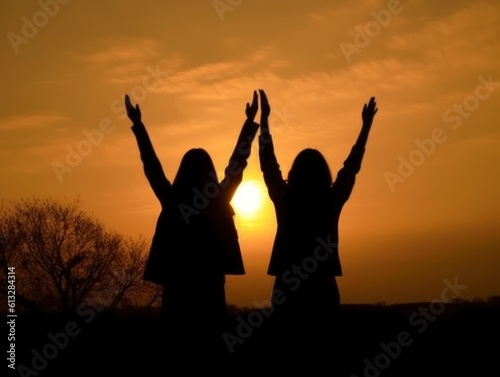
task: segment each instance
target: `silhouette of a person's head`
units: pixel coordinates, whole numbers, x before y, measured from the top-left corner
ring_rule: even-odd
[[[301,151],[295,158],[288,175],[288,182],[290,189],[309,192],[320,191],[328,188],[332,183],[332,177],[330,169],[326,160],[322,154],[317,149],[308,148]]]
[[[206,150],[199,148],[193,148],[185,153],[182,159],[177,173],[173,183],[174,189],[179,193],[186,193],[193,194],[193,189],[197,188],[203,191],[203,189],[209,182],[213,182],[216,177],[215,167],[211,157]]]

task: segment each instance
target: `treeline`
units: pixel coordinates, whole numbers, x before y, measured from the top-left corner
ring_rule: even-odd
[[[15,287],[15,310],[17,314],[30,312],[43,314],[66,313],[74,313],[81,305],[92,306],[110,312],[126,308],[153,308],[159,305],[161,294],[161,287],[144,281],[142,275],[147,255],[149,242],[141,236],[135,237],[125,236],[109,230],[97,219],[83,210],[81,199],[76,199],[62,202],[49,198],[32,197],[14,202],[0,211],[0,280],[5,283],[0,284],[0,297],[3,311],[7,310],[7,297],[12,298],[12,288]],[[8,290],[7,277],[15,270],[15,280]]]

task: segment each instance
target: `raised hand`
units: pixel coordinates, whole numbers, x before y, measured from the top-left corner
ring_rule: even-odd
[[[375,97],[371,97],[369,103],[367,104],[365,103],[363,107],[362,113],[362,117],[363,123],[367,124],[371,124],[373,121],[375,115],[378,111],[378,109],[375,101]]]
[[[245,112],[248,120],[254,121],[256,115],[258,110],[258,100],[257,91],[254,91],[253,96],[252,104],[250,105],[247,101]]]
[[[125,95],[125,103],[127,114],[129,118],[132,122],[134,124],[139,124],[142,122],[141,117],[142,117],[140,108],[138,103],[135,107],[134,107],[128,95]]]
[[[268,118],[270,114],[270,110],[271,111],[268,99],[263,89],[259,89],[260,98],[261,102],[261,117],[266,118]]]
[[[356,146],[357,145],[363,148],[365,147],[367,142],[369,133],[372,125],[373,120],[375,115],[378,111],[377,105],[375,99],[375,97],[371,97],[369,102],[364,104],[362,112],[362,118],[363,122],[360,133],[356,142]]]

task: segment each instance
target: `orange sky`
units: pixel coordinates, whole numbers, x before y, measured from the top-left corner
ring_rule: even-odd
[[[123,95],[127,93],[141,105],[145,122],[167,175],[173,179],[183,153],[193,147],[207,148],[220,172],[224,169],[244,118],[244,108],[254,89],[265,88],[272,106],[271,128],[280,165],[286,174],[296,153],[308,146],[323,151],[335,176],[360,131],[362,104],[375,95],[380,109],[376,116],[357,183],[340,219],[340,251],[345,276],[339,279],[344,303],[405,302],[439,298],[445,278],[468,286],[463,298],[484,297],[500,293],[500,241],[499,156],[500,4],[496,1],[367,0],[363,1],[152,1],[6,1],[0,4],[3,97],[0,112],[0,196],[6,203],[33,195],[59,198],[80,196],[86,209],[114,230],[126,234],[151,236],[160,207],[144,176],[134,138],[124,114]],[[263,209],[251,219],[238,212],[237,222],[248,275],[228,278],[227,293],[229,303],[248,305],[268,299],[272,281],[266,271],[276,225],[271,203],[263,186]],[[243,180],[263,182],[254,148]],[[80,159],[67,161],[68,150],[81,150]],[[56,173],[53,165],[68,167]]]

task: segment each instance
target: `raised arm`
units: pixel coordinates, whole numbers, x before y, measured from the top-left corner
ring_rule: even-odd
[[[132,123],[131,128],[136,138],[139,148],[141,161],[142,161],[145,174],[155,194],[163,207],[166,203],[171,186],[163,171],[161,164],[154,150],[153,146],[146,129],[142,121],[141,111],[139,105],[133,106],[128,95],[125,95],[125,104],[128,116]]]
[[[375,97],[371,97],[368,104],[364,104],[362,112],[362,118],[363,122],[361,130],[359,134],[355,145],[365,148],[371,128],[375,114],[379,111],[378,110],[375,100]]]
[[[362,127],[357,139],[349,155],[345,161],[343,166],[339,171],[335,180],[332,186],[334,193],[336,199],[343,203],[345,203],[349,198],[355,183],[355,176],[360,171],[362,160],[364,156],[365,149],[373,121],[374,117],[378,110],[374,97],[371,97],[368,104],[364,104],[362,112]]]
[[[252,104],[247,103],[245,112],[247,117],[240,132],[234,149],[230,157],[229,162],[226,168],[224,177],[220,184],[222,194],[225,195],[226,200],[230,202],[235,192],[242,180],[243,172],[247,165],[247,161],[250,155],[252,142],[255,138],[259,125],[254,121],[258,108],[258,100],[256,91],[254,91]]]
[[[259,137],[259,155],[260,165],[271,200],[274,202],[280,198],[286,188],[286,183],[284,179],[275,155],[273,142],[269,127],[270,104],[263,89],[259,90],[261,102],[261,131]]]

